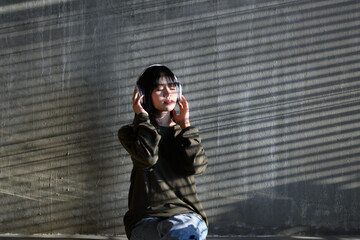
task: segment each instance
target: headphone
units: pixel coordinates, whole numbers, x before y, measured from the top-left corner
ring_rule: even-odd
[[[174,82],[176,86],[177,95],[178,97],[178,101],[181,101],[182,93],[182,87],[178,80],[176,76],[174,74]],[[152,67],[157,66],[165,66],[161,64],[153,64],[144,69],[144,70],[140,75],[138,78],[137,83],[142,76],[146,70]],[[138,89],[140,95],[144,95],[144,91],[140,85],[138,84],[136,84],[135,88]]]

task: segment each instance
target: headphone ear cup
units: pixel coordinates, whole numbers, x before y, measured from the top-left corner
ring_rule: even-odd
[[[174,77],[175,80],[177,93],[178,99],[176,100],[181,101],[182,95],[182,87],[178,80],[176,76],[174,76]]]
[[[139,92],[140,96],[143,96],[144,94],[142,88],[139,88]]]
[[[182,95],[182,87],[180,83],[179,83],[176,88],[177,90],[178,101],[181,101]]]
[[[141,97],[143,95],[143,91],[141,87],[137,84],[136,84],[135,88],[137,89]]]
[[[142,88],[137,84],[136,84],[135,88],[137,89],[140,96],[143,96],[144,94],[144,92]],[[145,98],[143,98],[142,101],[142,106],[145,102]]]

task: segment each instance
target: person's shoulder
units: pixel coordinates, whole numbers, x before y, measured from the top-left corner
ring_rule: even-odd
[[[130,124],[128,124],[121,126],[119,130],[118,129],[118,134],[119,136],[122,135],[129,133],[133,131],[134,124],[132,123]]]

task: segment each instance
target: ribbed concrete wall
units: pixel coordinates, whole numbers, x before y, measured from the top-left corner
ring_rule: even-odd
[[[197,178],[199,195],[210,218],[210,234],[284,234],[304,232],[313,233],[360,233],[360,159],[359,155],[360,137],[360,67],[360,2],[343,0],[309,1],[282,0],[272,1],[199,0],[169,1],[162,0],[134,1],[57,0],[37,1],[11,1],[1,0],[0,5],[0,118],[0,233],[45,233],[124,234],[122,216],[126,210],[131,164],[129,157],[116,138],[118,128],[132,120],[131,96],[136,78],[143,68],[152,63],[163,63],[172,68],[183,85],[184,95],[189,99],[192,124],[199,128],[210,163],[206,173]]]

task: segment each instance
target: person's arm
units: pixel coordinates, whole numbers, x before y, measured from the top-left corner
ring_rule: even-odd
[[[179,144],[180,151],[183,152],[182,161],[180,164],[189,174],[199,174],[205,171],[208,162],[203,148],[201,144],[201,138],[200,140],[198,129],[192,126],[191,126],[189,118],[189,105],[185,97],[181,96],[181,101],[178,102],[180,110],[180,112],[178,115],[174,109],[173,112],[173,117],[175,121],[179,124],[182,130],[176,138]]]
[[[191,126],[182,130],[176,138],[183,153],[182,162],[180,163],[186,171],[190,174],[200,174],[204,172],[207,166],[208,162],[205,152],[201,143],[201,139],[199,135],[198,129],[192,126]]]
[[[131,156],[134,166],[140,168],[146,169],[151,167],[157,162],[158,158],[158,145],[161,138],[157,132],[155,128],[150,122],[148,115],[144,113],[140,113],[135,115],[134,121],[132,125],[127,125],[119,129],[118,136],[120,141],[123,146]]]

